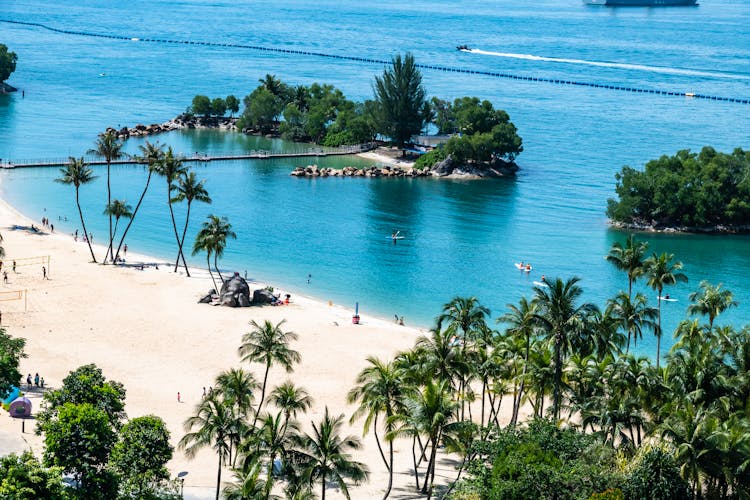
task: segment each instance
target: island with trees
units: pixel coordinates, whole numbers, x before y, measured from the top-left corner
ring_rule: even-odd
[[[607,214],[615,226],[641,229],[695,232],[750,232],[750,152],[737,148],[731,153],[722,153],[707,145],[698,153],[685,150],[647,162],[642,172],[626,165],[616,176],[616,191],[618,198],[608,200]]]
[[[394,56],[391,66],[373,79],[373,99],[357,102],[348,99],[341,90],[330,84],[291,85],[270,74],[259,80],[259,85],[242,100],[243,108],[237,117],[240,101],[234,96],[212,98],[205,95],[196,95],[184,113],[164,124],[138,125],[132,129],[110,130],[121,138],[154,134],[181,128],[218,128],[331,147],[367,144],[377,141],[397,147],[405,158],[418,158],[413,167],[422,175],[446,176],[451,174],[479,177],[505,176],[514,174],[518,169],[514,158],[523,151],[522,140],[506,111],[495,109],[489,101],[467,96],[448,101],[433,97],[429,100],[422,82],[422,76],[411,54]],[[444,143],[435,148],[421,146],[414,143],[415,136],[434,132],[444,138]],[[305,175],[304,169],[296,174]]]
[[[3,44],[0,44],[0,93],[15,92],[17,89],[9,85],[5,82],[16,69],[17,55],[13,52],[9,51],[7,46]]]

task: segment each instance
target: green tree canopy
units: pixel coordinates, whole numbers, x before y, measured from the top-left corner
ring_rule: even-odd
[[[277,118],[283,110],[283,101],[264,86],[259,86],[249,95],[244,98],[245,109],[238,125],[240,128],[253,127],[257,127],[264,133],[268,133],[273,127]]]
[[[26,357],[24,350],[26,340],[22,338],[14,338],[7,334],[4,328],[0,328],[0,399],[7,394],[12,386],[17,386],[20,382],[22,375],[18,369],[20,359]]]
[[[93,364],[84,365],[69,373],[63,380],[63,384],[60,389],[49,391],[44,395],[43,410],[36,416],[39,423],[37,431],[43,431],[46,423],[56,415],[60,407],[68,403],[77,404],[87,403],[104,412],[113,428],[119,428],[121,420],[125,418],[124,404],[126,391],[123,385],[119,382],[106,380],[100,368]]]
[[[150,415],[132,419],[121,429],[119,441],[114,445],[111,455],[110,464],[124,482],[122,488],[137,494],[135,498],[142,498],[149,485],[157,485],[161,482],[169,479],[169,472],[166,467],[166,463],[172,458],[173,448],[170,444],[170,434],[163,420],[156,416]]]
[[[0,44],[0,83],[1,83],[8,79],[13,72],[14,72],[16,68],[17,56],[14,52],[9,52],[7,46],[3,44]]]
[[[197,95],[193,98],[192,105],[192,112],[198,115],[203,115],[207,117],[211,114],[212,110],[212,105],[211,101],[209,97],[204,95]]]
[[[625,165],[616,176],[616,192],[618,199],[608,199],[607,215],[614,221],[629,224],[669,227],[682,226],[704,228],[712,228],[722,225],[746,228],[750,217],[750,152],[737,148],[730,154],[718,152],[706,145],[699,154],[686,150],[679,151],[673,156],[665,156],[648,162],[642,172]]]
[[[58,467],[45,468],[28,450],[19,455],[13,454],[0,458],[0,498],[8,500],[65,500],[69,498],[62,480],[62,468]]]
[[[238,98],[234,95],[230,95],[225,98],[225,103],[227,108],[230,112],[233,115],[239,111],[239,106],[240,102]]]
[[[413,55],[408,53],[402,58],[400,54],[393,58],[391,68],[385,69],[381,77],[375,76],[374,91],[375,99],[379,106],[378,131],[384,135],[389,137],[401,147],[410,140],[412,136],[420,133],[424,127],[427,112],[426,93],[422,83],[422,76],[416,65]]]
[[[227,107],[226,101],[220,97],[216,97],[211,102],[211,113],[219,117],[223,116],[226,113]]]

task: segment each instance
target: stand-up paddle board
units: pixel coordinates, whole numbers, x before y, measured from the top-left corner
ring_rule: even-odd
[[[533,281],[533,283],[535,286],[548,288],[548,284],[544,282],[538,281]]]
[[[661,296],[659,296],[658,299],[662,301],[675,302],[677,301],[677,299]]]

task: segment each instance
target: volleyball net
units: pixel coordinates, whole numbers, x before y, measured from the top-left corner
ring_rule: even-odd
[[[23,301],[24,311],[27,311],[27,300],[28,290],[13,290],[11,291],[0,291],[0,302],[19,301]]]
[[[49,273],[49,271],[51,260],[51,256],[48,255],[44,256],[25,257],[17,258],[0,258],[0,262],[2,262],[2,270],[11,269],[15,266],[18,267],[35,266],[46,266]]]

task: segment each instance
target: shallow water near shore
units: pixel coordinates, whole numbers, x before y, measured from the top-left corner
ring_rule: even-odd
[[[207,212],[228,216],[239,238],[228,247],[222,266],[306,294],[385,317],[404,316],[407,323],[429,327],[443,304],[456,295],[475,295],[498,316],[508,303],[531,294],[533,279],[580,276],[585,298],[600,305],[628,283],[603,258],[614,241],[624,239],[624,233],[609,229],[604,212],[607,198],[613,196],[614,175],[624,163],[638,168],[651,158],[709,144],[723,151],[749,146],[750,106],[507,80],[424,70],[427,94],[448,98],[475,94],[508,111],[525,143],[518,178],[489,181],[454,181],[427,179],[295,179],[288,173],[303,160],[219,162],[194,166],[206,180],[214,205],[195,207],[190,232],[194,234]],[[59,28],[115,34],[255,44],[385,59],[410,50],[420,63],[744,98],[750,97],[750,42],[746,33],[750,7],[742,1],[707,1],[695,8],[653,9],[610,9],[585,6],[576,1],[544,1],[531,8],[512,2],[452,2],[382,3],[375,11],[356,2],[286,2],[283,8],[257,2],[136,2],[125,5],[109,2],[60,7],[53,2],[5,2],[2,18],[45,23]],[[383,69],[377,65],[244,50],[90,39],[0,23],[0,41],[19,54],[19,66],[9,82],[26,93],[0,97],[0,158],[33,159],[83,155],[104,127],[163,122],[182,111],[196,93],[245,96],[267,72],[293,84],[333,83],[353,99],[371,98],[371,79]],[[732,289],[741,305],[718,320],[744,326],[750,319],[750,286],[747,281],[750,236],[647,234],[653,251],[669,251],[683,262],[691,283],[668,290],[679,302],[662,304],[666,348],[671,332],[684,315],[689,295],[703,278]],[[0,191],[9,202],[37,220],[45,215],[68,234],[78,227],[72,189],[53,182],[57,169],[0,171]],[[131,249],[169,259],[175,253],[163,179],[156,179],[128,240]],[[182,131],[153,137],[180,152],[228,153],[256,149],[288,150],[299,146],[215,131]],[[96,168],[99,180],[81,190],[83,207],[96,241],[102,242],[107,229],[102,212],[106,197],[105,168]],[[139,167],[113,166],[113,195],[134,205],[147,175]],[[318,160],[320,166],[366,165],[369,161],[350,157]],[[463,43],[496,55],[459,53],[454,46]],[[512,265],[519,260],[530,261],[535,269],[527,276]],[[648,334],[638,349],[651,356],[656,346]],[[394,245],[388,236],[396,228],[406,237]],[[535,60],[528,54],[575,62]],[[140,141],[130,140],[125,148],[134,153]],[[200,267],[204,259],[196,255],[189,262]]]

